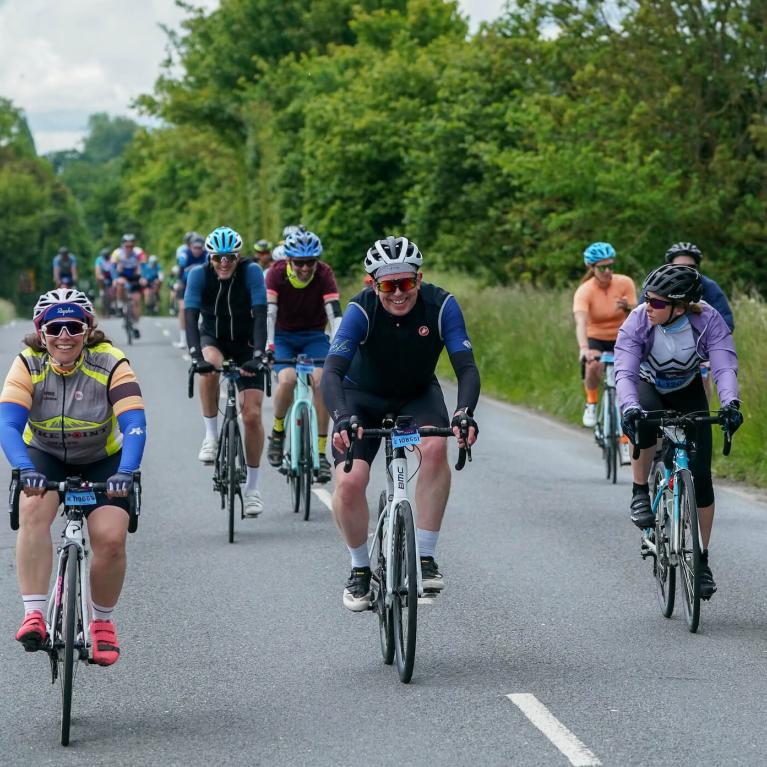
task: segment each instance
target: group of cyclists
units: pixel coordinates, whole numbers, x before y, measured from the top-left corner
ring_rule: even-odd
[[[727,299],[715,281],[700,274],[702,251],[691,242],[676,242],[665,252],[665,263],[649,273],[642,286],[639,303],[632,278],[614,272],[617,255],[610,243],[594,242],[582,253],[587,270],[573,298],[573,313],[586,394],[583,426],[594,427],[599,383],[605,369],[599,358],[603,352],[613,352],[616,387],[622,416],[621,428],[631,444],[640,447],[639,459],[631,458],[633,481],[630,515],[633,523],[644,530],[654,524],[648,480],[656,449],[657,428],[643,422],[646,411],[672,410],[682,414],[708,411],[711,397],[710,375],[716,384],[724,428],[732,435],[743,422],[737,376],[738,360],[733,341],[734,321]],[[698,423],[695,430],[691,468],[698,507],[702,548],[701,598],[710,599],[717,589],[709,561],[709,546],[715,507],[711,473],[712,433],[710,424]]]

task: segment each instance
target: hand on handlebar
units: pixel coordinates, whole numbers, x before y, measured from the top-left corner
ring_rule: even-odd
[[[621,427],[623,432],[628,438],[632,444],[637,445],[637,430],[639,421],[644,417],[644,413],[640,407],[632,406],[623,411],[621,419]]]
[[[47,479],[44,474],[35,470],[25,469],[20,472],[19,477],[23,491],[26,496],[43,496],[46,492]]]
[[[334,449],[340,452],[345,452],[351,447],[352,437],[352,423],[349,417],[340,418],[336,423],[332,441]],[[361,438],[363,433],[363,429],[357,425],[356,436],[357,439]]]
[[[268,363],[266,355],[262,356],[258,356],[242,364],[240,368],[240,373],[245,376],[252,376],[256,375],[267,366]]]
[[[194,366],[194,372],[203,375],[212,375],[215,371],[215,367],[211,363],[206,360],[202,359],[196,359],[193,364]]]
[[[127,497],[133,484],[133,478],[132,474],[119,471],[107,479],[107,488],[106,495],[111,498],[116,497]]]
[[[460,448],[471,447],[476,441],[479,431],[477,423],[466,408],[460,410],[456,411],[451,422],[451,426]]]
[[[742,414],[739,409],[739,402],[733,401],[719,411],[723,421],[722,425],[724,430],[728,432],[731,437],[742,424],[744,419]]]

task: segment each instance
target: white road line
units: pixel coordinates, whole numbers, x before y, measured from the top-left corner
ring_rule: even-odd
[[[518,693],[505,696],[510,700],[521,710],[534,726],[540,730],[550,741],[570,762],[575,767],[589,767],[601,765],[601,761],[568,729],[557,720],[554,716],[534,695],[527,693]]]
[[[163,329],[162,332],[164,336],[169,337],[170,337],[170,331],[167,329]],[[158,325],[159,327],[159,322]]]
[[[313,488],[312,491],[325,506],[332,512],[332,497],[329,491],[323,488]]]

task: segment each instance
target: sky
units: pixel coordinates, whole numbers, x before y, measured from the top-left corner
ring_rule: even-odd
[[[177,28],[185,13],[176,6],[173,0],[8,0],[0,0],[0,97],[7,98],[24,111],[35,139],[38,153],[77,147],[83,136],[88,116],[97,112],[138,117],[128,107],[138,94],[150,92],[165,57],[166,36],[160,25]],[[498,18],[505,0],[458,0],[461,11],[469,16],[473,29],[482,21]],[[192,4],[209,9],[217,6],[217,0],[192,0]]]

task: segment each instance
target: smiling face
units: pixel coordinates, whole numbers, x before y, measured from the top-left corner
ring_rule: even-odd
[[[58,336],[50,334],[58,329],[57,324],[52,322],[51,333],[40,332],[40,339],[48,352],[58,366],[65,369],[73,367],[81,355],[88,336],[89,330],[82,334],[70,336],[66,328],[62,329]]]
[[[380,278],[374,282],[374,288],[384,309],[391,314],[398,317],[405,316],[415,307],[422,278],[420,273],[416,275],[411,271],[403,271]],[[401,281],[413,280],[415,277],[415,284],[412,288],[404,290]],[[395,289],[390,292],[384,292],[390,285],[395,285]]]
[[[613,275],[614,259],[605,259],[598,262],[592,267],[592,271],[597,282],[603,287],[607,287],[612,280]]]
[[[211,256],[211,262],[216,273],[219,279],[225,280],[231,278],[236,268],[239,258],[239,254],[225,254],[221,255],[215,254]]]

